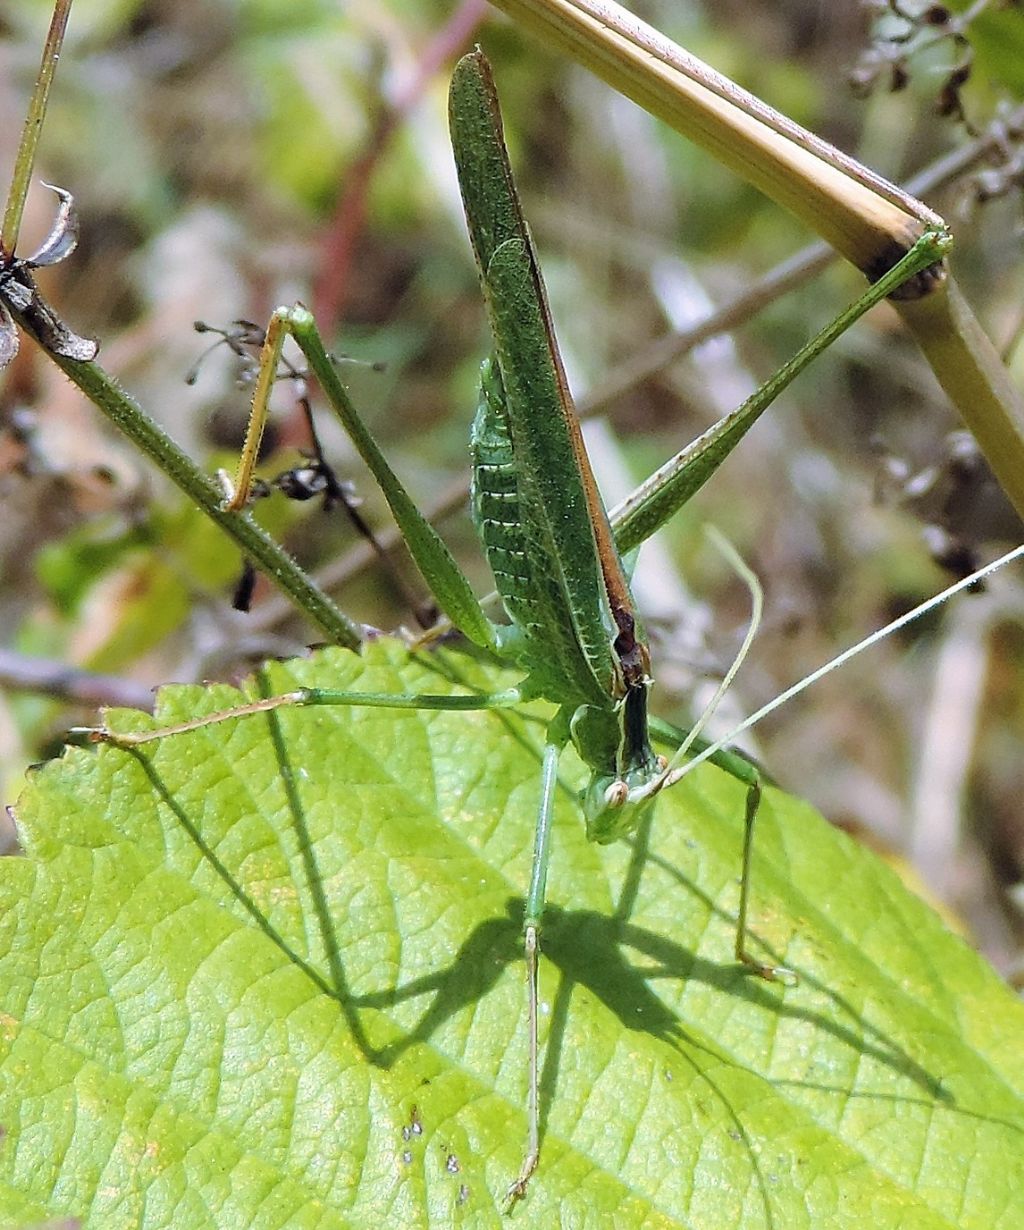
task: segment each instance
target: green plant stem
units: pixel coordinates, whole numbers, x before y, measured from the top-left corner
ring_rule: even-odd
[[[891,264],[920,237],[925,225],[941,222],[929,209],[737,87],[612,0],[490,0],[502,11],[595,73],[600,78],[687,137],[796,216],[872,278]]]
[[[0,236],[0,246],[4,259],[13,256],[15,250],[50,91],[64,38],[72,0],[56,0],[39,71],[30,101],[15,163]]]
[[[96,407],[173,481],[175,485],[233,540],[248,559],[267,575],[334,643],[356,650],[362,642],[361,627],[342,613],[296,562],[245,512],[227,512],[223,506],[223,492],[98,364],[66,358],[47,351],[49,356]],[[30,335],[35,336],[28,322],[19,316],[18,322]]]
[[[918,300],[894,303],[924,353],[941,386],[959,410],[964,421],[973,434],[999,482],[1018,514],[1024,519],[1024,394],[1014,383],[1000,357],[951,275],[937,291]]]

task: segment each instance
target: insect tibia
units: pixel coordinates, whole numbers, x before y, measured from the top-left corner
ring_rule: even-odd
[[[320,702],[312,689],[302,689],[291,692],[275,695],[218,711],[182,722],[136,731],[115,731],[106,726],[94,728],[76,728],[68,734],[81,742],[105,743],[124,748],[134,747],[218,724],[229,720],[242,718],[284,707],[291,707]]]

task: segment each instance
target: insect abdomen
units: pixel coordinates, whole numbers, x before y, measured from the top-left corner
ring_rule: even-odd
[[[520,667],[529,674],[531,689],[557,703],[577,704],[586,699],[603,706],[609,703],[608,693],[595,689],[593,673],[583,659],[570,622],[565,619],[560,596],[543,544],[532,539],[522,505],[518,472],[503,402],[504,393],[496,366],[488,359],[482,366],[480,400],[471,433],[473,518],[507,615],[520,634],[519,644],[508,646]]]
[[[480,400],[471,433],[473,519],[509,618],[527,633],[534,616],[533,604],[529,597],[531,583],[527,567],[527,543],[522,524],[517,473],[505,416],[498,405],[501,395],[500,378],[489,359],[482,366]]]

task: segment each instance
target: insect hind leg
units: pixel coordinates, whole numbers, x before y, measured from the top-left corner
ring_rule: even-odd
[[[755,768],[749,782],[745,802],[744,831],[740,888],[740,897],[735,944],[735,958],[757,975],[769,981],[778,981],[788,984],[796,983],[796,973],[788,967],[764,963],[749,953],[746,944],[754,828],[762,797],[762,787],[760,777]]]

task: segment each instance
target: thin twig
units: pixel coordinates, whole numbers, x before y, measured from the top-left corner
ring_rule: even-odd
[[[326,591],[339,590],[379,559],[380,552],[391,553],[401,548],[403,539],[396,525],[389,525],[375,534],[376,547],[363,540],[351,548],[343,557],[319,570],[314,576],[317,585]],[[251,631],[269,631],[294,616],[295,607],[288,599],[278,594],[273,594],[249,613],[245,627]],[[426,507],[424,515],[431,524],[436,525],[464,506],[468,495],[468,486],[461,477],[452,482],[437,499]]]
[[[56,0],[43,52],[39,71],[28,108],[13,172],[0,235],[0,260],[6,261],[14,255],[50,91],[59,58],[69,16],[72,0]]]
[[[140,709],[149,712],[153,711],[154,699],[152,689],[128,679],[87,671],[56,659],[33,657],[0,647],[0,686],[9,690],[40,693],[62,700],[93,707],[107,706]]]
[[[346,172],[346,189],[339,199],[324,239],[319,267],[323,271],[312,293],[313,310],[322,331],[328,335],[342,313],[350,282],[353,253],[365,223],[370,186],[375,172],[401,123],[419,101],[426,87],[440,68],[469,43],[476,29],[487,14],[488,7],[484,0],[464,0],[459,8],[429,43],[412,78],[392,105],[382,107],[362,151]]]
[[[603,375],[598,389],[589,391],[577,403],[581,418],[602,411],[611,403],[711,338],[741,326],[784,295],[804,285],[838,259],[838,253],[823,242],[816,242],[804,248],[760,277],[745,291],[695,324],[655,339],[647,348]],[[949,184],[999,145],[999,137],[987,135],[937,160],[907,181],[904,189],[915,196],[925,195]],[[1024,122],[1023,107],[1010,122]]]

